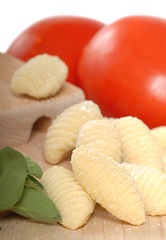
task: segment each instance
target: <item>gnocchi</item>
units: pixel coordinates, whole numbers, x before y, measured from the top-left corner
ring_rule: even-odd
[[[64,226],[69,229],[74,230],[80,227],[85,224],[88,220],[94,209],[95,203],[83,189],[81,185],[77,181],[71,171],[63,167],[53,166],[48,169],[43,175],[41,180],[45,190],[45,192],[55,203],[61,214],[62,218],[59,222]]]
[[[93,149],[97,149],[99,152],[111,157],[118,162],[121,162],[122,156],[121,148],[121,144],[119,140],[118,134],[113,124],[112,124],[106,119],[99,119],[95,120],[92,120],[85,123],[81,128],[78,135],[76,145],[77,147],[81,145],[88,144],[89,148]]]
[[[93,199],[109,212],[118,218],[127,222],[134,225],[139,225],[144,223],[145,219],[145,215],[144,206],[139,194],[138,194],[136,186],[132,178],[130,178],[124,167],[120,164],[111,158],[97,152],[95,152],[87,147],[87,145],[81,145],[74,150],[71,157],[71,162],[73,171],[75,176],[80,183],[89,195]]]
[[[88,101],[88,100],[74,105],[66,109],[54,120],[49,128],[48,128],[45,141],[44,148],[45,157],[48,162],[52,164],[55,164],[59,162],[64,159],[67,155],[69,155],[74,148],[76,144],[76,141],[78,133],[82,125],[86,122],[93,119],[99,119],[103,117],[99,108],[96,104],[91,101]]]
[[[59,90],[62,86],[67,78],[68,74],[68,68],[66,64],[57,56],[53,56],[46,54],[42,54],[36,56],[32,58],[15,72],[12,78],[11,83],[11,89],[17,94],[26,94],[37,99],[46,98],[55,95]]]
[[[162,157],[163,163],[163,172],[166,173],[166,150],[163,150],[163,159]]]
[[[130,164],[125,163],[121,164],[124,166],[136,183],[138,187],[138,190],[141,196],[144,203],[145,210],[146,214],[154,216],[157,215],[166,215],[166,175],[162,171],[155,168],[151,168],[142,166],[138,166],[134,164]]]
[[[161,126],[151,129],[151,133],[155,140],[158,145],[159,143],[159,146],[166,150],[166,126]]]
[[[155,142],[151,135],[149,128],[139,119],[135,117],[129,117],[123,117],[119,119],[116,123],[122,145],[123,159],[124,162],[130,163],[147,166],[148,167],[154,167],[161,170],[163,169],[162,157],[163,153],[161,149]]]

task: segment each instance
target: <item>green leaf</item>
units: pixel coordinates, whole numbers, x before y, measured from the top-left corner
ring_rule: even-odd
[[[37,179],[30,175],[28,175],[25,182],[25,186],[31,187],[37,189],[42,190],[45,188],[43,186]]]
[[[28,170],[29,174],[34,176],[38,178],[41,178],[42,176],[42,170],[38,164],[33,160],[29,157],[25,155],[24,156],[27,162],[28,168]]]
[[[21,153],[10,147],[5,147],[1,149],[0,150],[0,210],[5,210],[11,208],[16,202],[20,200],[24,187],[24,183],[26,178],[28,174],[28,167],[26,161],[24,157]]]
[[[25,187],[23,192],[21,200],[14,206],[10,209],[14,212],[25,217],[33,219],[40,222],[49,223],[55,223],[60,220],[61,220],[61,216],[59,211],[53,201],[42,192],[32,188]]]

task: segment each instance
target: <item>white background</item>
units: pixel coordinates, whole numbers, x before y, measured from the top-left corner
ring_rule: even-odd
[[[93,18],[108,24],[122,17],[130,15],[148,15],[161,17],[166,18],[166,0],[146,0],[137,0],[139,1],[131,0],[83,0],[85,1],[79,0],[28,0],[0,0],[0,51],[4,53],[10,44],[19,33],[31,24],[43,18],[51,16],[62,15],[74,15],[88,17]]]

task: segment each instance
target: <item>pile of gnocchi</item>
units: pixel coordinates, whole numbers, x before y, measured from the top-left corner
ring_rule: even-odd
[[[156,216],[157,215],[166,215],[166,156],[165,152],[166,146],[166,127],[159,127],[151,130],[138,118],[129,116],[120,118],[109,118],[103,117],[99,108],[94,102],[87,100],[74,105],[64,110],[52,123],[47,131],[44,146],[45,159],[50,163],[54,165],[44,172],[42,179],[46,194],[53,200],[61,213],[62,217],[61,224],[69,229],[75,230],[82,226],[87,222],[94,210],[96,203],[100,204],[103,208],[116,217],[132,225],[140,225],[144,223],[146,215]],[[71,161],[72,171],[60,166],[56,166],[56,164],[63,160],[66,156],[71,154]]]
[[[115,119],[103,117],[98,105],[91,101],[87,100],[72,106],[64,110],[51,124],[47,131],[44,148],[45,159],[52,164],[56,164],[62,161],[66,156],[71,155],[71,161],[72,171],[60,166],[52,166],[43,174],[42,181],[47,195],[54,201],[62,216],[61,224],[69,229],[75,230],[82,226],[87,222],[94,210],[96,203],[100,204],[103,208],[116,217],[132,225],[142,225],[145,221],[145,215],[166,215],[166,127],[164,126],[155,128],[151,130],[138,118],[129,116]],[[35,57],[30,60],[15,72],[12,79],[11,88],[16,94],[26,94],[37,99],[46,98],[55,95],[62,86],[66,79],[68,74],[68,67],[61,59],[56,56],[52,56],[44,54]]]
[[[72,106],[63,111],[52,123],[47,132],[44,147],[45,159],[50,163],[55,165],[63,160],[66,156],[71,155],[71,161],[72,171],[60,166],[52,166],[43,174],[42,183],[44,185],[46,194],[54,201],[62,216],[61,224],[67,228],[74,230],[84,225],[88,220],[93,212],[95,207],[95,203],[99,204],[110,213],[116,217],[132,225],[142,225],[145,221],[145,215],[166,215],[166,127],[164,126],[155,128],[151,130],[138,118],[129,116],[120,118],[104,118],[97,104],[87,100]],[[16,94],[26,94],[37,99],[46,98],[55,95],[63,85],[68,75],[68,67],[61,59],[56,56],[52,56],[45,54],[34,57],[15,72],[12,79],[11,88]]]

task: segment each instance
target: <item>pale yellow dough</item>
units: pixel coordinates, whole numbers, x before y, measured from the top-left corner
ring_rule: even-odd
[[[157,144],[161,145],[159,146],[166,150],[166,126],[160,126],[152,129],[151,128],[151,133],[155,140]]]
[[[163,172],[166,173],[166,150],[163,150]]]
[[[57,166],[53,166],[46,171],[43,175],[41,181],[44,186],[45,192],[54,202],[59,210],[61,214],[62,220],[58,221],[65,227],[74,230],[80,227],[85,224],[88,220],[94,209],[95,203],[83,189],[82,187],[75,178],[72,172],[66,168]]]
[[[150,130],[140,119],[133,117],[128,116],[130,117],[123,117],[116,121],[116,124],[119,135],[122,145],[123,161],[129,163],[147,166],[150,167],[154,167],[161,170],[163,169],[163,161],[162,163],[163,152],[161,148],[157,145],[152,136]]]
[[[111,121],[105,118],[102,119],[92,120],[85,123],[81,128],[78,135],[76,144],[77,148],[78,146],[88,144],[88,147],[106,155],[111,157],[118,162],[121,162],[122,158],[121,144],[119,138],[118,133],[116,129],[112,123],[111,125]]]
[[[166,175],[162,171],[155,168],[151,168],[142,166],[134,165],[136,164],[131,164],[123,163],[122,165],[124,166],[134,180],[138,187],[138,190],[141,196],[144,203],[145,210],[146,214],[154,216],[157,215],[166,215]]]
[[[74,105],[66,109],[53,121],[51,125],[48,129],[44,146],[44,151],[46,160],[50,163],[55,164],[59,162],[65,158],[65,157],[71,153],[71,152],[75,147],[77,136],[80,129],[83,124],[88,121],[94,119],[98,119],[102,118],[102,115],[98,105],[97,105],[91,101],[84,101],[82,102]]]
[[[68,75],[68,68],[66,64],[57,56],[53,56],[46,54],[42,54],[36,56],[32,58],[16,71],[13,76],[11,82],[11,89],[17,94],[26,94],[37,99],[46,98],[55,95],[63,85]]]
[[[93,199],[109,212],[118,218],[127,222],[134,225],[139,225],[144,223],[145,219],[145,215],[144,206],[139,194],[137,191],[137,188],[133,180],[122,165],[115,161],[111,158],[87,148],[87,145],[81,145],[73,151],[71,158],[71,162],[73,171],[75,176],[80,183],[90,196]]]

